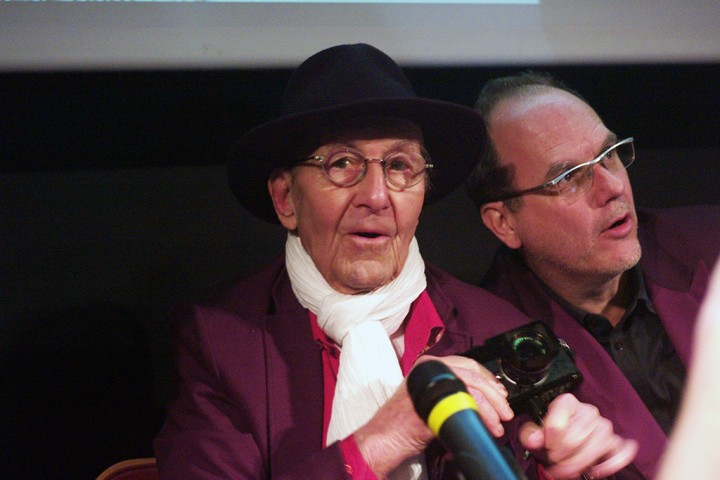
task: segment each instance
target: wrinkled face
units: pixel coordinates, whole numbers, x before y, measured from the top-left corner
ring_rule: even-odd
[[[340,187],[331,183],[321,168],[298,166],[273,177],[269,184],[279,219],[287,229],[297,232],[304,247],[327,282],[337,291],[351,294],[370,291],[388,283],[398,276],[406,260],[410,243],[415,233],[425,196],[426,182],[424,178],[414,186],[402,190],[387,184],[381,164],[375,162],[368,163],[365,177],[358,183],[349,187]],[[422,138],[419,129],[406,123],[400,123],[393,128],[382,127],[346,129],[334,135],[309,155],[324,155],[340,146],[353,148],[368,158],[383,158],[403,144],[421,150]]]
[[[523,196],[521,205],[516,212],[507,212],[516,233],[508,245],[521,249],[528,263],[547,283],[552,278],[574,279],[611,279],[636,264],[640,257],[640,248],[637,236],[637,220],[630,182],[625,168],[613,174],[599,164],[593,167],[593,188],[570,205],[557,196],[533,194]],[[547,91],[523,98],[518,97],[502,101],[491,114],[489,130],[503,165],[514,167],[515,175],[513,188],[518,191],[547,182],[568,167],[591,160],[617,141],[615,135],[607,129],[593,109],[574,95],[550,87]]]

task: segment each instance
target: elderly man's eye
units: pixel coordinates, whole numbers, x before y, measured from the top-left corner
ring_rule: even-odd
[[[409,152],[399,152],[386,158],[387,169],[394,171],[405,171],[415,173],[421,171],[425,168],[425,160],[420,154]]]
[[[409,164],[406,159],[400,158],[394,158],[389,160],[386,167],[390,170],[398,171],[402,171],[407,170],[411,168]]]
[[[328,164],[328,168],[341,170],[355,167],[360,163],[362,163],[362,160],[360,160],[351,155],[343,155],[339,156],[335,156],[329,159]]]

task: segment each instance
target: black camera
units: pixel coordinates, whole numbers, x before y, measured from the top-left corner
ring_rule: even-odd
[[[573,390],[582,380],[582,375],[576,367],[573,358],[573,353],[564,341],[558,339],[552,331],[544,322],[536,321],[488,339],[483,345],[474,347],[461,355],[472,358],[485,366],[504,384],[508,391],[508,402],[515,413],[528,413],[539,423],[546,413],[548,405],[559,395]]]

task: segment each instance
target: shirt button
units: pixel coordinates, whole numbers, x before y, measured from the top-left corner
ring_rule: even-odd
[[[613,348],[617,351],[622,351],[624,348],[624,343],[621,341],[615,341],[613,344]]]

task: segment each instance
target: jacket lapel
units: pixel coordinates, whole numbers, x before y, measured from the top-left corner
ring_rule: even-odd
[[[669,286],[664,286],[657,283],[648,282],[648,289],[655,308],[667,332],[669,337],[681,359],[687,367],[690,361],[692,344],[692,337],[695,321],[700,308],[703,297],[708,285],[710,272],[705,264],[701,262],[697,266],[692,276],[687,289],[683,288],[679,289]]]
[[[656,452],[665,450],[666,436],[629,382],[612,359],[597,341],[577,321],[572,318],[556,303],[552,302],[553,313],[555,320],[551,322],[551,327],[558,337],[566,342],[573,352],[582,352],[575,356],[576,365],[583,375],[584,379],[575,393],[579,400],[596,406],[604,417],[613,419],[614,430],[621,436],[636,439],[641,446],[634,463],[647,479],[655,476],[655,466],[657,462]]]
[[[294,298],[287,275],[282,275],[274,293],[275,304],[284,309],[268,315],[266,326],[266,358],[268,373],[268,427],[271,449],[274,453],[271,464],[273,474],[290,471],[307,459],[309,452],[320,450],[322,443],[323,409],[323,392],[322,363],[319,345],[313,340],[308,314]]]
[[[444,329],[441,340],[427,352],[432,355],[439,356],[453,355],[467,350],[471,347],[472,339],[471,335],[459,327],[457,319],[457,309],[451,300],[443,292],[441,287],[442,279],[438,279],[433,273],[426,272],[428,283],[427,291],[438,314],[444,325]]]

